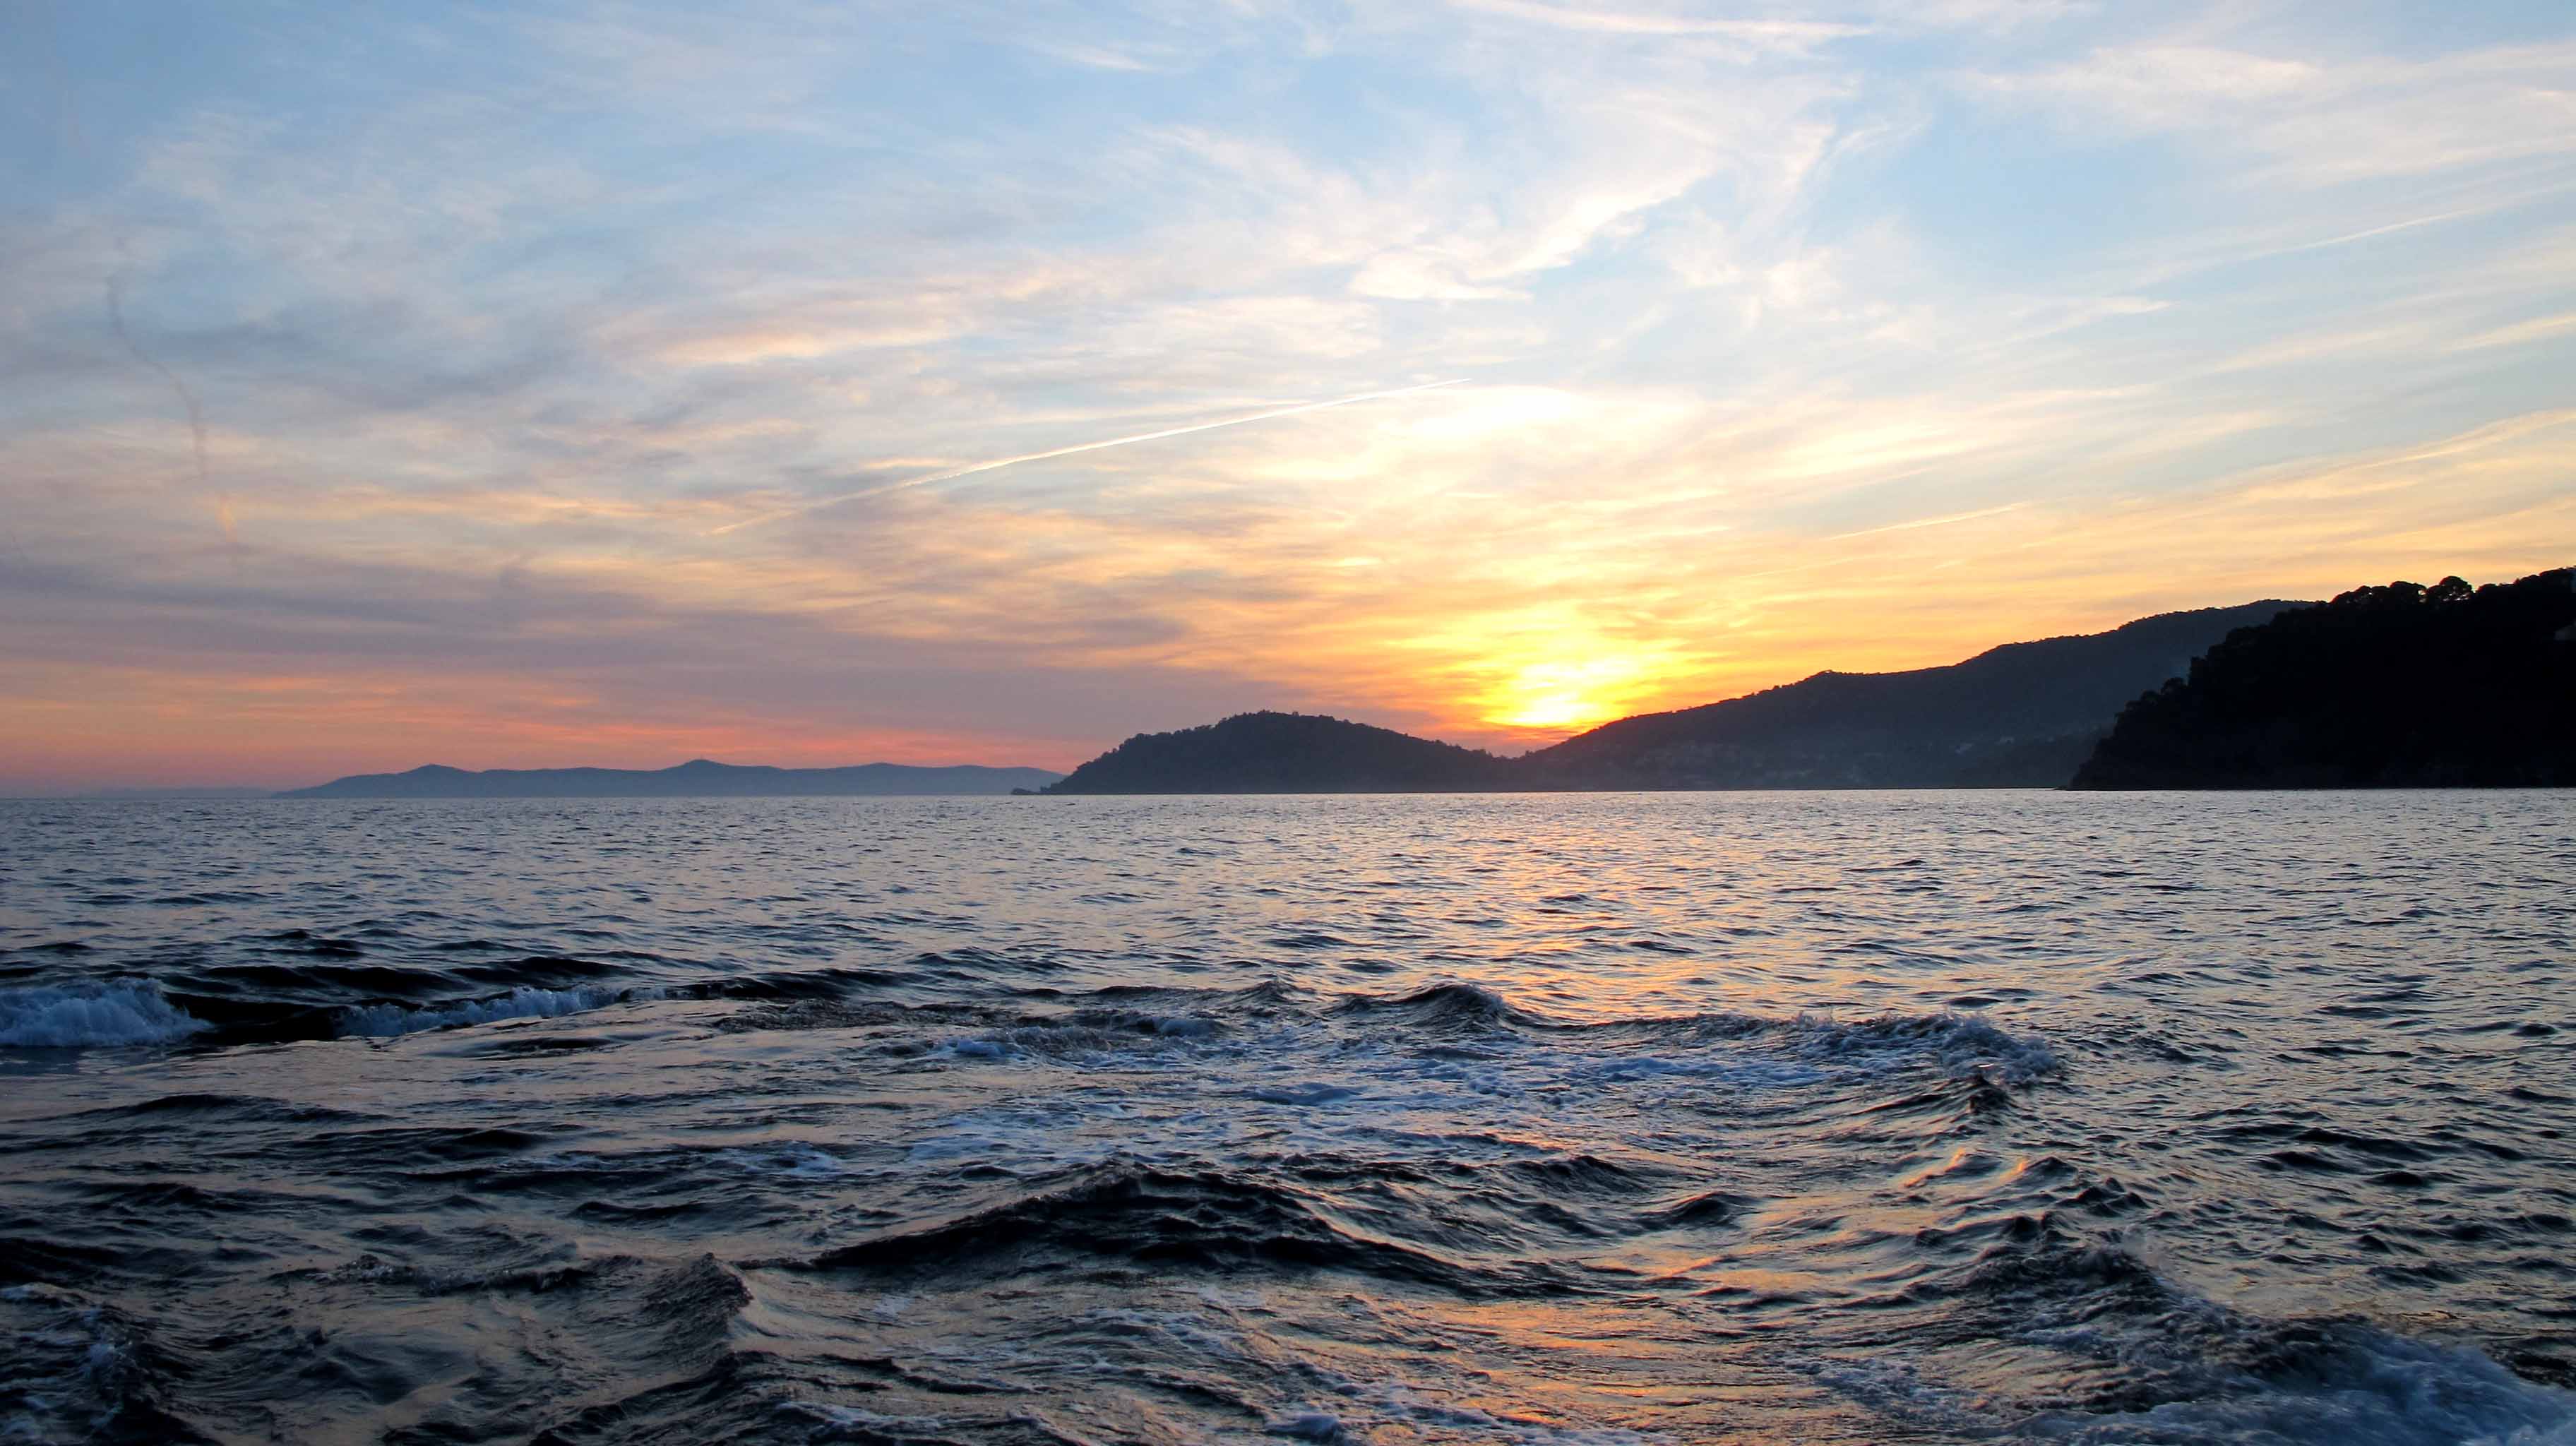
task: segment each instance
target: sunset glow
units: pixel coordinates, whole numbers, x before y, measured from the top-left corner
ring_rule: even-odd
[[[0,390],[0,792],[154,783],[288,783],[413,764],[992,762],[1067,767],[1128,735],[1265,707],[1325,712],[1511,752],[1626,714],[1729,697],[1817,671],[1911,667],[2159,612],[2460,573],[2485,582],[2566,563],[2576,536],[2576,35],[2551,7],[2309,11],[1861,3],[1837,6],[1267,5],[1109,11],[538,6],[361,19],[333,7],[14,10],[0,41],[15,116],[0,177],[0,316],[13,384]]]

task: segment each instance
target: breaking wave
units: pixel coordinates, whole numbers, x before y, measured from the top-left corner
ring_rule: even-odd
[[[647,989],[615,989],[601,988],[547,989],[525,986],[503,995],[457,1003],[408,1007],[391,1003],[345,1008],[339,1015],[340,1033],[350,1037],[393,1037],[421,1031],[526,1018],[554,1018],[598,1009],[617,1003],[660,997],[659,991]]]
[[[33,1048],[69,1048],[177,1043],[211,1027],[168,1002],[157,984],[145,982],[0,988],[0,1047]]]

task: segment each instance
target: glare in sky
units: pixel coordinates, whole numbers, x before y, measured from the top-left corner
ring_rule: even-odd
[[[0,785],[307,781],[368,767],[871,761],[1072,764],[1125,736],[1265,706],[1328,712],[1513,751],[1628,712],[1708,702],[1818,671],[1918,666],[2157,612],[2453,574],[2491,581],[2570,561],[2576,497],[2576,14],[2563,5],[1633,4],[1244,4],[1176,6],[17,5],[0,18]]]

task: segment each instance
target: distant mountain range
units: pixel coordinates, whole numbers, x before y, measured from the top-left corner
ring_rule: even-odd
[[[1033,768],[972,766],[924,767],[878,763],[846,767],[794,769],[729,765],[701,759],[657,771],[587,768],[469,771],[432,764],[401,773],[358,775],[275,795],[284,798],[617,798],[986,795],[1038,789],[1063,777],[1053,771]]]
[[[2428,588],[2407,583],[2361,588],[2226,638],[2177,679],[2131,702],[2073,780],[2078,788],[2215,788],[2576,786],[2576,568],[2473,589],[2455,576]]]
[[[273,796],[273,791],[265,788],[242,786],[144,786],[100,789],[71,796],[93,800],[132,801],[205,801],[239,799],[263,799]]]
[[[1198,728],[1136,736],[1042,791],[1055,794],[1610,789],[2058,786],[2067,784],[2125,703],[2187,671],[2192,660],[2240,628],[2266,623],[2301,603],[2270,601],[2150,617],[2105,633],[2004,645],[1954,665],[1884,674],[1826,673],[1734,700],[1621,720],[1511,760],[1339,719],[1280,713],[1245,714]]]
[[[863,766],[811,770],[735,766],[700,760],[658,771],[585,768],[472,772],[434,765],[403,773],[352,776],[279,798],[606,798],[1002,794],[1115,794],[1898,787],[2267,787],[2576,782],[2576,570],[2561,569],[2508,585],[2363,588],[2324,605],[2279,601],[2151,616],[2103,633],[2003,645],[1953,665],[1882,674],[1826,673],[1721,703],[1625,718],[1515,759],[1324,716],[1259,711],[1180,731],[1137,735],[1066,775],[1035,768]]]
[[[2067,783],[2125,703],[2187,671],[2192,661],[2237,629],[2267,623],[2299,602],[2265,602],[2152,616],[2104,633],[2002,645],[1953,665],[1879,674],[1826,672],[1738,699],[1611,722],[1517,761],[1533,787],[1603,788],[1909,787],[2055,786]]]

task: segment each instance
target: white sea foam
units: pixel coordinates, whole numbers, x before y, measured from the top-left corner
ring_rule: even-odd
[[[1130,1113],[1125,1103],[1083,1095],[968,1109],[942,1118],[905,1142],[907,1164],[982,1163],[1017,1170],[1044,1170],[1102,1163],[1128,1151],[1136,1142],[1128,1130],[1116,1128]]]
[[[462,1003],[413,1007],[389,1004],[352,1007],[342,1011],[339,1021],[341,1034],[348,1037],[389,1037],[434,1029],[523,1018],[552,1018],[588,1011],[615,1003],[654,996],[652,991],[610,989],[590,986],[553,990],[524,986],[505,995]]]
[[[0,1290],[0,1301],[35,1308],[43,1314],[30,1318],[13,1314],[14,1329],[0,1343],[0,1400],[21,1408],[0,1419],[0,1440],[88,1440],[100,1434],[117,1414],[136,1364],[121,1325],[107,1308],[87,1302],[79,1293],[40,1283]]]
[[[2015,1083],[2060,1072],[2062,1064],[2044,1042],[2011,1034],[1978,1017],[1945,1012],[1931,1015],[1891,1015],[1849,1022],[1802,1013],[1785,1027],[1800,1054],[1811,1060],[1867,1065],[1882,1059],[1918,1058],[1928,1054],[1953,1073],[1991,1066]]]
[[[1322,1359],[1294,1356],[1296,1373],[1323,1391],[1321,1396],[1287,1402],[1263,1426],[1266,1435],[1321,1442],[1371,1439],[1377,1428],[1393,1428],[1412,1439],[1428,1426],[1446,1438],[1461,1432],[1471,1439],[1514,1443],[1518,1446],[1643,1446],[1655,1439],[1627,1430],[1558,1422],[1454,1398],[1452,1390],[1429,1382],[1398,1378],[1370,1379],[1353,1376]],[[1082,1317],[1089,1326],[1149,1337],[1235,1371],[1274,1369],[1284,1356],[1279,1340],[1246,1335],[1214,1318],[1186,1311],[1098,1307]],[[1237,1300],[1202,1291],[1199,1298],[1225,1315],[1242,1308],[1267,1311],[1267,1298],[1257,1295]]]
[[[1357,1097],[1359,1091],[1352,1087],[1310,1081],[1292,1085],[1256,1085],[1243,1091],[1248,1098],[1281,1105],[1314,1106],[1339,1102]]]
[[[778,1410],[813,1422],[811,1440],[837,1439],[875,1441],[927,1438],[939,1439],[957,1423],[939,1416],[885,1414],[833,1403],[789,1400],[778,1402]]]
[[[816,1181],[831,1180],[876,1173],[864,1166],[844,1159],[818,1146],[800,1143],[768,1147],[717,1151],[716,1159],[752,1175]]]
[[[1309,1404],[1266,1426],[1267,1433],[1315,1440],[1370,1439],[1378,1428],[1392,1428],[1410,1438],[1428,1427],[1444,1439],[1463,1434],[1467,1439],[1513,1443],[1517,1446],[1643,1446],[1662,1439],[1624,1429],[1558,1421],[1452,1398],[1450,1390],[1425,1382],[1398,1379],[1362,1380],[1320,1363],[1308,1362],[1308,1370],[1341,1399],[1328,1411]]]
[[[58,1048],[169,1043],[211,1027],[169,1003],[154,984],[136,981],[93,985],[33,986],[0,990],[0,1047]]]
[[[2358,1333],[2290,1385],[2254,1386],[2243,1377],[2220,1371],[2208,1392],[2130,1412],[2049,1411],[2007,1427],[2011,1407],[1995,1398],[1940,1381],[1911,1361],[1882,1356],[1793,1363],[1793,1367],[1867,1405],[1913,1424],[1971,1436],[2007,1430],[2017,1437],[2103,1446],[2146,1441],[2202,1446],[2259,1441],[2344,1446],[2576,1446],[2576,1394],[2525,1381],[2477,1351],[2369,1331]],[[2029,1332],[2025,1340],[2071,1345],[2077,1358],[2132,1355],[2171,1363],[2170,1340],[2121,1340],[2116,1332],[2088,1329]]]
[[[2476,1351],[2374,1333],[2296,1387],[2215,1398],[2167,1402],[2142,1413],[2062,1421],[2050,1434],[2075,1442],[2124,1442],[2149,1439],[2187,1443],[2279,1440],[2351,1446],[2569,1446],[2576,1441],[2576,1395],[2525,1381]]]

